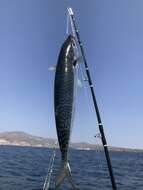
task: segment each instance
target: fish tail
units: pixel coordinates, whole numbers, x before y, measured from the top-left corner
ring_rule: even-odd
[[[58,176],[56,180],[55,186],[55,190],[58,190],[66,177],[67,177],[69,182],[71,185],[73,190],[77,190],[77,189],[72,178],[70,166],[68,161],[62,161],[60,171]]]

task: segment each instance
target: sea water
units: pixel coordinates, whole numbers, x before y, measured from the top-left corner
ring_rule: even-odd
[[[0,190],[42,190],[45,178],[47,174],[49,163],[50,158],[52,153],[52,149],[44,148],[21,147],[11,146],[0,146]],[[103,151],[69,150],[69,155],[73,178],[79,190],[108,190],[112,189],[106,163],[105,157]],[[113,168],[117,184],[118,190],[143,190],[143,153],[139,152],[110,152]],[[51,179],[51,190],[54,183],[55,178],[58,172],[60,161],[60,154],[57,150],[53,171],[53,175]],[[70,187],[66,179],[64,185],[63,183],[62,189],[68,190]]]

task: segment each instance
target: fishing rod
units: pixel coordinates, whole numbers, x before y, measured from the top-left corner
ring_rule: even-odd
[[[69,15],[73,29],[74,29],[74,33],[76,37],[77,41],[79,45],[83,60],[87,77],[89,86],[90,88],[93,101],[98,123],[99,129],[101,136],[102,143],[104,148],[105,155],[108,167],[108,169],[111,181],[112,187],[113,190],[117,190],[116,184],[114,176],[112,167],[109,153],[108,148],[107,142],[106,139],[102,122],[98,106],[94,90],[94,88],[91,77],[88,65],[86,59],[84,50],[83,45],[81,41],[79,33],[76,22],[75,16],[73,12],[72,8],[69,7],[68,10]]]
[[[56,154],[56,146],[57,142],[56,142],[54,147],[53,152],[51,156],[48,170],[48,174],[47,175],[44,183],[43,190],[49,190],[50,189],[50,185],[51,177],[52,176],[54,163]]]

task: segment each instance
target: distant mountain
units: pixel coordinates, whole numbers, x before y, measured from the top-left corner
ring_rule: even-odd
[[[43,147],[47,147],[51,148],[54,147],[56,140],[54,139],[45,138],[31,135],[27,133],[23,132],[16,131],[12,132],[6,132],[0,133],[0,144],[3,145],[11,145],[26,146],[30,146]]]
[[[15,132],[6,132],[0,133],[0,145],[8,145],[25,146],[42,147],[46,147],[51,148],[55,147],[55,144],[57,141],[56,139],[46,138],[35,136],[28,134],[27,133],[18,131],[13,131]],[[81,142],[83,143],[72,143],[71,142],[70,147],[74,149],[85,150],[103,150],[103,148],[101,145],[85,143],[86,142]],[[108,148],[112,151],[128,151],[133,152],[133,151],[137,152],[142,150],[133,149],[121,148],[114,147],[110,147]],[[58,145],[56,145],[57,149],[58,147]]]

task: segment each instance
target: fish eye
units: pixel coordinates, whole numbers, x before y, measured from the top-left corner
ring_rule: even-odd
[[[76,46],[74,41],[73,44],[74,49]]]

